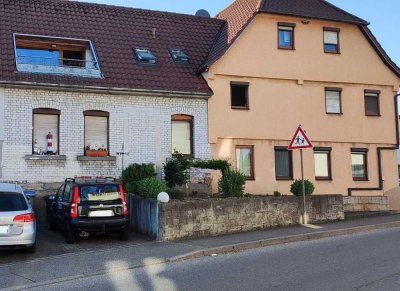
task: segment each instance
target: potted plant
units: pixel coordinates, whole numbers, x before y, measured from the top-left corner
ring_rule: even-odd
[[[104,157],[108,156],[108,152],[105,146],[103,144],[102,147],[97,147],[99,146],[91,147],[89,144],[85,149],[85,155],[91,157]]]

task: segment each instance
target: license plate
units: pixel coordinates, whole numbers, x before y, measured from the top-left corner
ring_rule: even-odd
[[[6,226],[0,226],[0,234],[7,234],[9,231],[9,226],[8,225]]]
[[[101,210],[97,211],[92,211],[89,213],[89,217],[110,217],[114,216],[114,212],[111,210]]]

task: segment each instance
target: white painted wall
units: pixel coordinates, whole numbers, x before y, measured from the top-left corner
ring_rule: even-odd
[[[171,114],[186,114],[194,116],[194,145],[196,158],[208,159],[211,155],[208,140],[207,100],[188,98],[140,97],[120,95],[114,95],[26,89],[7,88],[3,90],[5,113],[4,170],[3,181],[52,182],[60,181],[67,177],[86,175],[120,176],[121,170],[121,156],[117,156],[117,162],[83,162],[77,161],[77,156],[83,155],[84,141],[84,123],[83,110],[102,110],[110,113],[110,154],[114,156],[121,151],[123,142],[125,142],[125,151],[130,152],[129,156],[125,156],[125,165],[132,163],[155,163],[159,172],[167,158],[171,156]],[[24,157],[31,154],[32,148],[32,112],[33,108],[51,108],[61,110],[60,121],[60,154],[68,156],[66,161],[26,161]]]

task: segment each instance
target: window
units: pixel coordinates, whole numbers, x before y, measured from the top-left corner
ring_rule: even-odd
[[[99,150],[101,149],[109,152],[109,113],[102,111],[90,111],[84,111],[84,142],[85,150]]]
[[[100,77],[101,74],[97,59],[91,42],[87,40],[72,39],[52,37],[25,35],[14,34],[14,39],[17,70],[21,72],[48,73],[83,76],[84,77]]]
[[[368,149],[359,149],[353,148],[351,151],[352,174],[354,182],[355,181],[368,181],[367,160]]]
[[[295,24],[291,23],[285,23],[279,22],[278,25],[278,48],[283,49],[294,49],[294,34]]]
[[[364,98],[365,102],[365,114],[368,116],[379,116],[380,114],[380,106],[379,101],[380,91],[372,90],[365,90]]]
[[[65,186],[63,193],[63,199],[62,197],[63,202],[69,202],[71,197],[71,193],[72,187],[71,183],[67,183]]]
[[[339,35],[340,29],[336,28],[335,28],[324,27],[324,49],[325,53],[340,53],[339,39]]]
[[[33,142],[32,153],[36,155],[54,155],[59,154],[59,122],[60,110],[41,108],[39,109],[33,109]]]
[[[341,93],[342,89],[340,88],[327,88],[329,87],[325,88],[325,97],[326,113],[331,114],[341,114],[342,112],[341,97]]]
[[[232,82],[231,85],[231,108],[234,109],[249,109],[248,91],[249,85],[248,83],[238,83]]]
[[[285,147],[275,147],[275,171],[276,179],[279,180],[292,180],[293,178],[292,156],[292,151],[290,151]]]
[[[316,147],[314,150],[315,173],[316,180],[330,180],[332,179],[331,172],[331,148],[321,148]]]
[[[152,65],[156,65],[157,61],[157,59],[150,49],[144,48],[135,48],[134,51],[136,57],[139,62],[139,63],[143,64]]]
[[[172,58],[175,62],[183,62],[187,63],[189,61],[188,57],[185,52],[181,49],[170,49],[169,51]]]
[[[243,174],[247,176],[248,180],[253,180],[255,179],[254,172],[254,146],[236,146],[236,163],[237,169],[241,171]]]
[[[191,156],[193,155],[193,117],[186,115],[173,115],[171,120],[172,142],[172,149],[173,153],[178,152],[181,154]]]

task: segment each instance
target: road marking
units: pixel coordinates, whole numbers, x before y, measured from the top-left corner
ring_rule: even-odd
[[[313,229],[324,229],[322,228],[324,227],[315,225],[309,224],[303,224],[302,226]]]

